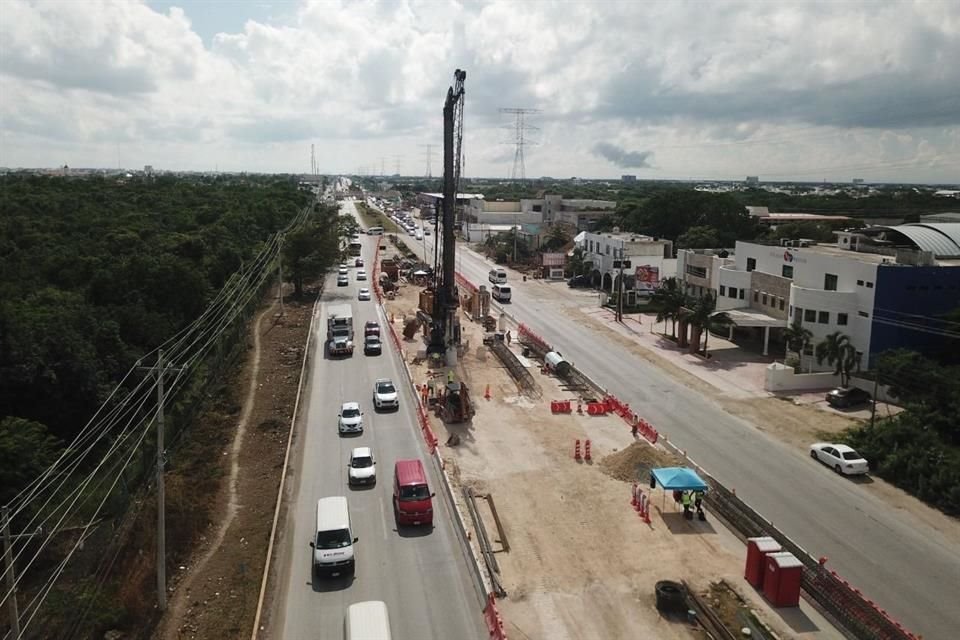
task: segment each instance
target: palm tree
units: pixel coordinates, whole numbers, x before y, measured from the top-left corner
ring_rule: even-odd
[[[695,334],[706,334],[704,338],[703,354],[707,355],[708,338],[710,331],[718,332],[729,327],[733,321],[726,312],[716,312],[716,299],[710,291],[707,294],[698,298],[688,313],[688,321],[695,329]],[[691,343],[691,352],[699,352],[700,345],[699,338]]]
[[[676,340],[676,322],[683,308],[688,305],[689,298],[680,287],[677,278],[671,277],[663,280],[651,296],[651,301],[659,305],[660,309],[656,318],[656,322],[663,322],[669,319],[672,323],[671,328],[671,336]]]
[[[809,330],[803,327],[802,323],[798,320],[793,322],[784,332],[787,355],[791,352],[797,353],[802,361],[802,355],[804,350],[812,339],[813,335]]]
[[[858,364],[858,356],[855,348],[850,342],[850,337],[838,331],[827,335],[823,341],[818,344],[815,349],[815,355],[818,365],[822,364],[825,359],[829,366],[835,366],[834,375],[841,375],[841,387],[847,387],[851,371]]]

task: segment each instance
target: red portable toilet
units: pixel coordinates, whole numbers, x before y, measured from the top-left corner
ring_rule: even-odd
[[[769,553],[765,559],[766,567],[763,586],[764,595],[774,607],[792,607],[799,606],[799,602],[803,565],[792,553],[786,552]]]
[[[781,551],[781,546],[774,538],[767,536],[759,537],[748,538],[745,571],[745,579],[753,586],[758,589],[762,587],[764,579],[765,567],[765,555]]]

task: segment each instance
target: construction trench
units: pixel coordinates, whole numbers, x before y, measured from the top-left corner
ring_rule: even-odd
[[[603,390],[572,366],[563,378],[543,368],[544,345],[492,309],[485,292],[459,278],[461,343],[455,368],[427,355],[422,321],[423,288],[410,282],[400,273],[391,299],[381,299],[412,381],[430,410],[423,413],[425,439],[436,448],[478,569],[479,589],[488,591],[487,616],[493,638],[668,638],[725,637],[712,628],[719,623],[701,609],[719,601],[710,591],[717,583],[731,586],[736,615],[726,623],[736,629],[750,628],[754,637],[795,637],[794,633],[743,576],[743,544],[736,536],[710,518],[705,522],[687,522],[672,500],[649,494],[651,523],[647,525],[631,504],[632,489],[648,468],[677,461],[674,455],[631,436],[629,421],[614,412],[588,416],[586,400],[603,400]],[[450,381],[449,371],[470,402],[469,417],[446,422],[438,414],[439,396]],[[685,584],[700,598],[685,597],[683,614],[658,610],[658,583]],[[574,460],[575,441],[590,442],[592,459]],[[551,402],[568,401],[570,413],[552,413]],[[824,624],[818,633],[804,637],[841,637]],[[403,329],[413,325],[418,329],[405,337]],[[506,345],[507,328],[515,339]]]

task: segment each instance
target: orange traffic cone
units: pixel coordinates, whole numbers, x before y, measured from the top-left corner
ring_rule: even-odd
[[[490,400],[491,398],[490,386],[488,383],[486,386],[484,397],[486,400]]]
[[[579,462],[582,458],[581,453],[581,441],[578,439],[576,439],[575,444],[574,459]]]
[[[591,456],[591,442],[588,438],[585,442],[584,451],[584,461],[591,461],[592,457]]]

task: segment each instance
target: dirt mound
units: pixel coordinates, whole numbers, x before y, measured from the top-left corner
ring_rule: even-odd
[[[600,467],[603,472],[615,479],[627,482],[638,481],[651,467],[676,466],[681,463],[675,456],[642,442],[635,442],[626,448],[604,457],[600,462]]]

